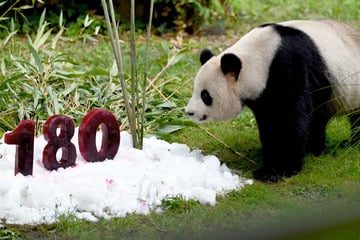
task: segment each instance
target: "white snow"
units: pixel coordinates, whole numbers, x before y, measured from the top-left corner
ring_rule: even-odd
[[[191,151],[187,145],[174,143],[172,144],[154,137],[145,138],[143,150],[133,149],[130,134],[123,131],[121,135],[120,148],[114,159],[93,163],[84,161],[79,152],[77,152],[76,166],[54,171],[47,171],[42,164],[42,150],[47,143],[42,135],[34,140],[34,159],[33,176],[14,175],[15,156],[16,146],[5,144],[3,139],[0,140],[0,223],[27,224],[54,223],[62,215],[72,214],[81,219],[95,221],[99,218],[125,217],[127,213],[147,214],[153,210],[158,210],[162,199],[180,194],[187,199],[194,199],[203,204],[216,205],[216,195],[220,195],[232,190],[238,190],[247,184],[251,184],[252,180],[245,179],[233,173],[225,164],[221,164],[218,158],[214,156],[204,156],[199,150]],[[77,129],[72,140],[78,150]],[[101,134],[98,132],[97,141],[101,142]]]

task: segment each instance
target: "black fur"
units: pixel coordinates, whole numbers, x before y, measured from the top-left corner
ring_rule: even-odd
[[[210,106],[212,105],[213,99],[207,90],[205,90],[205,89],[201,91],[201,98],[205,105]]]
[[[351,140],[350,144],[353,145],[358,143],[359,141],[360,143],[360,109],[358,109],[350,115],[351,129],[352,134],[351,139]]]
[[[200,59],[201,65],[204,65],[208,60],[214,56],[212,52],[208,49],[204,49],[204,51],[203,49],[200,55]]]
[[[226,53],[228,54],[224,54],[221,59],[221,67],[222,71],[225,75],[229,73],[233,74],[236,80],[237,80],[242,66],[241,60],[235,55],[231,53]]]
[[[304,155],[309,152],[317,155],[323,152],[325,148],[325,128],[331,116],[327,104],[331,98],[332,88],[329,74],[318,49],[310,37],[301,31],[289,27],[273,24],[266,24],[272,27],[281,37],[281,43],[270,66],[266,89],[256,100],[244,100],[245,104],[253,111],[258,125],[263,154],[263,167],[254,172],[254,178],[264,181],[277,182],[284,176],[289,177],[295,175],[302,169]]]
[[[274,23],[265,23],[258,26],[260,28],[274,25]]]

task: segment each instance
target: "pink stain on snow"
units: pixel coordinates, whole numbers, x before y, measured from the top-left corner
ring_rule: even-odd
[[[114,186],[115,182],[113,179],[106,179],[105,182],[106,180],[106,185],[108,189],[110,189]]]
[[[36,162],[39,166],[43,166],[42,161],[41,159],[37,159]]]

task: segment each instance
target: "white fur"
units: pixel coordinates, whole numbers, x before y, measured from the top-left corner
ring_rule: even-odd
[[[280,43],[280,37],[270,28],[255,28],[247,34],[232,46],[219,55],[212,58],[201,67],[195,79],[194,86],[194,92],[186,108],[186,112],[191,112],[195,115],[189,117],[198,122],[209,121],[217,121],[229,119],[237,116],[242,110],[242,104],[241,99],[254,99],[259,96],[265,87],[268,74],[269,66],[277,48]],[[232,82],[227,79],[222,72],[220,66],[220,62],[221,56],[226,53],[233,53],[241,59],[242,63],[242,68],[238,80]],[[213,102],[212,106],[206,106],[200,98],[200,94],[203,89],[207,89],[213,98]],[[205,114],[207,116],[207,120],[201,120]]]
[[[348,25],[331,20],[303,21],[298,20],[281,23],[283,25],[292,27],[301,30],[310,36],[317,46],[331,74],[336,79],[332,79],[335,86],[332,106],[334,111],[346,112],[360,107],[360,33]]]
[[[195,79],[194,86],[194,92],[185,110],[192,113],[191,119],[200,122],[212,120],[214,121],[223,120],[235,117],[241,112],[243,103],[240,99],[255,99],[265,90],[269,67],[279,45],[281,40],[279,35],[270,27],[254,28],[233,45],[217,56],[213,57],[201,67]],[[316,20],[306,21],[297,20],[280,23],[281,25],[288,26],[301,30],[309,35],[317,46],[331,74],[335,78],[331,80],[335,84],[333,105],[334,111],[341,109],[348,111],[360,107],[360,37],[358,32],[354,29],[347,25],[330,20]],[[242,62],[242,68],[237,82],[226,79],[220,68],[220,62],[221,56],[225,53],[232,53],[238,56]],[[200,98],[200,92],[205,89],[208,90],[213,99],[213,104],[207,107]],[[204,120],[205,114],[207,118]]]

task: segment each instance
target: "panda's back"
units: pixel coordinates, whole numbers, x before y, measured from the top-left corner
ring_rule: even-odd
[[[341,76],[347,72],[353,72],[351,73],[359,72],[360,68],[360,33],[348,25],[332,20],[297,20],[280,23],[281,25],[297,29],[305,33],[313,40],[319,51],[329,68],[335,76]]]
[[[243,92],[243,97],[253,99],[260,95],[268,83],[269,69],[273,63],[273,58],[281,51],[285,48],[283,39],[285,38],[284,31],[279,31],[279,29],[298,30],[299,34],[293,36],[296,43],[286,47],[291,51],[301,51],[302,48],[306,50],[305,42],[296,38],[300,36],[305,39],[310,39],[313,43],[312,47],[314,52],[318,53],[322,61],[326,67],[329,83],[332,87],[333,95],[330,106],[335,111],[341,109],[346,111],[360,108],[360,33],[356,30],[348,25],[331,20],[295,20],[274,24],[265,24],[255,28],[245,35],[236,43],[225,51],[234,53],[246,62],[239,77],[248,82],[241,85],[246,87]],[[315,64],[314,68],[320,67]]]
[[[316,46],[326,65],[331,77],[330,79],[333,86],[333,92],[332,108],[337,109],[350,110],[355,109],[360,107],[360,33],[349,25],[332,20],[297,20],[280,23],[281,25],[297,29],[305,33],[312,39]]]

